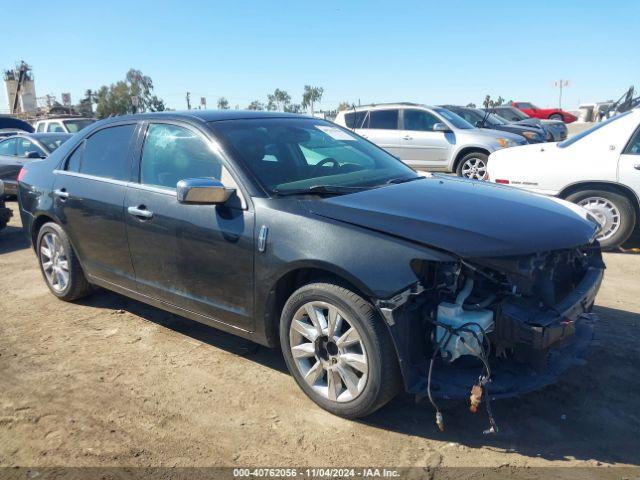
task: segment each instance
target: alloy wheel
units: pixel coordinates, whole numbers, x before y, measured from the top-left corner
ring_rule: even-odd
[[[462,166],[461,170],[462,176],[466,178],[482,180],[486,178],[487,172],[487,167],[485,162],[483,159],[472,157],[465,160]]]
[[[342,310],[326,302],[314,301],[304,304],[295,314],[289,330],[290,349],[296,366],[305,381],[319,394],[325,398],[339,402],[347,402],[356,399],[363,391],[367,382],[368,368],[368,357],[360,333]]]
[[[62,292],[67,286],[69,282],[69,266],[68,257],[64,246],[58,234],[54,232],[48,232],[42,238],[40,246],[39,258],[47,281],[53,290],[57,292]]]
[[[577,204],[590,211],[600,224],[602,228],[600,235],[597,237],[600,242],[611,237],[619,230],[621,223],[621,218],[620,213],[615,204],[608,199],[601,197],[589,197],[582,200]]]

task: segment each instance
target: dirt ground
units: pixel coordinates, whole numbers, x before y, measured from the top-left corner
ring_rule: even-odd
[[[105,291],[72,305],[57,300],[49,293],[41,277],[34,254],[23,237],[15,203],[10,203],[16,216],[0,236],[0,466],[380,466],[456,466],[504,468],[546,466],[640,466],[640,289],[640,254],[606,254],[607,275],[597,300],[597,340],[587,364],[570,370],[558,384],[521,398],[494,402],[495,416],[502,430],[498,436],[482,436],[488,422],[482,413],[472,415],[464,405],[445,411],[446,432],[440,433],[433,423],[433,412],[427,403],[416,404],[402,396],[363,422],[347,421],[326,413],[309,401],[287,373],[279,351],[263,348],[216,330]]]

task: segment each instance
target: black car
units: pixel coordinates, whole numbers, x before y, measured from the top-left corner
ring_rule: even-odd
[[[0,140],[0,179],[4,184],[4,195],[17,195],[17,177],[20,170],[29,160],[45,158],[69,138],[73,135],[69,134],[49,133],[41,133],[33,134],[23,133]]]
[[[280,345],[290,373],[308,396],[325,409],[346,417],[363,417],[385,404],[401,387],[413,394],[452,398],[467,398],[472,388],[490,398],[515,395],[553,382],[567,367],[584,356],[594,328],[590,311],[605,269],[595,237],[599,223],[559,201],[494,184],[442,176],[423,177],[380,148],[349,131],[323,120],[281,112],[204,111],[170,112],[110,118],[79,132],[45,160],[28,165],[22,174],[19,191],[20,212],[24,228],[33,243],[47,285],[55,296],[68,302],[89,294],[95,284],[268,346]]]
[[[478,128],[484,128],[514,133],[522,136],[526,139],[528,143],[541,143],[546,141],[546,133],[540,126],[530,125],[521,125],[511,123],[494,114],[475,108],[448,105],[443,107],[455,113],[463,118],[472,125]]]
[[[516,125],[535,126],[541,127],[546,133],[546,140],[552,142],[557,142],[565,140],[568,135],[568,129],[563,120],[543,120],[530,117],[519,109],[509,105],[502,105],[483,110],[495,114],[511,123]]]

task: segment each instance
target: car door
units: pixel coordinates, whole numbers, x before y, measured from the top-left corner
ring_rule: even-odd
[[[79,257],[86,274],[94,278],[131,289],[135,288],[135,278],[130,258],[124,222],[124,200],[126,185],[131,176],[132,154],[131,147],[136,131],[136,123],[125,123],[102,128],[86,138],[67,156],[60,169],[54,171],[54,209]]]
[[[620,156],[618,164],[618,181],[622,184],[626,185],[633,189],[638,197],[640,197],[640,127],[638,127]]]
[[[215,146],[201,132],[186,124],[179,123],[152,122],[146,126],[146,132],[139,157],[139,175],[137,181],[129,185],[126,196],[127,218],[127,234],[139,292],[210,319],[247,330],[253,330],[254,215],[239,191],[224,205],[203,205],[178,203],[176,193],[176,183],[182,179],[215,177],[229,187],[238,188]]]
[[[437,168],[447,168],[448,160],[451,146],[445,132],[433,130],[434,125],[443,121],[428,111],[418,109],[402,109],[402,128],[400,132],[400,158],[411,166]]]
[[[370,111],[361,129],[357,129],[356,132],[365,138],[386,150],[393,155],[400,157],[401,153],[400,145],[399,126],[399,109],[381,109]]]

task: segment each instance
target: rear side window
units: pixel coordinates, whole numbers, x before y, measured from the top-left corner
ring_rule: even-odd
[[[84,150],[80,164],[80,173],[101,177],[119,180],[128,180],[130,176],[130,162],[129,149],[135,125],[131,124],[106,128],[97,132],[85,140]]]
[[[65,170],[73,172],[79,172],[82,155],[85,142],[83,141],[68,158],[66,162]]]
[[[370,112],[369,128],[374,129],[387,129],[394,130],[398,129],[398,124],[399,110],[374,110]]]
[[[368,128],[368,111],[359,111],[353,112],[345,113],[345,125],[350,128],[354,129],[363,128]]]
[[[148,129],[143,149],[140,171],[140,183],[174,190],[180,180],[192,178],[222,178],[222,164],[220,160],[210,149],[207,143],[197,134],[190,130],[179,126],[167,124],[151,124]]]

